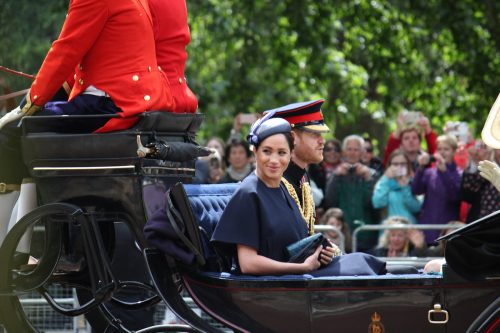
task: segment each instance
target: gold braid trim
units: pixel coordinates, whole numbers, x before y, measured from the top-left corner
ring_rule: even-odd
[[[304,182],[301,186],[302,190],[302,196],[303,208],[300,202],[298,196],[293,186],[282,176],[281,180],[290,195],[297,205],[301,214],[305,221],[307,225],[310,236],[314,234],[314,221],[315,223],[314,211],[315,209],[310,186],[308,182]]]

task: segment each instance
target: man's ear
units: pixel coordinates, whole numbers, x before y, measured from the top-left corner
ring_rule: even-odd
[[[295,146],[297,143],[297,142],[299,135],[296,130],[292,130],[291,133],[293,140]]]

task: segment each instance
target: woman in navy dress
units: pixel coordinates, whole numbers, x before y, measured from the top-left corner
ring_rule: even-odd
[[[212,237],[212,241],[216,247],[226,255],[233,257],[239,272],[243,274],[262,275],[309,274],[315,276],[365,275],[385,274],[385,263],[374,257],[363,253],[350,254],[334,257],[336,252],[333,247],[318,247],[315,252],[302,263],[289,263],[285,250],[286,246],[308,236],[308,227],[297,205],[282,181],[282,176],[289,163],[293,142],[289,122],[280,118],[269,119],[269,114],[253,125],[248,140],[253,146],[257,166],[256,170],[244,179],[225,209]]]

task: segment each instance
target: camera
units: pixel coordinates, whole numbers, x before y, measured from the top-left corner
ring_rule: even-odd
[[[355,172],[357,165],[358,164],[350,164],[348,168],[348,172],[353,173],[351,172]]]

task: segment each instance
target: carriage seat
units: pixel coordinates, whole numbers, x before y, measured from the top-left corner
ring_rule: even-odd
[[[238,184],[193,185],[183,185],[189,200],[194,217],[200,226],[206,233],[205,241],[209,240],[221,216],[223,211],[230,199],[234,191],[238,188]],[[405,275],[413,276],[419,272],[415,267],[406,265],[396,265],[387,265],[388,272],[392,274]],[[311,277],[306,274],[298,277]]]
[[[26,165],[31,166],[49,161],[79,160],[118,159],[137,159],[137,135],[140,135],[142,144],[145,145],[150,142],[156,137],[166,141],[176,141],[189,142],[193,140],[196,132],[201,124],[203,116],[202,114],[181,114],[158,111],[150,111],[140,115],[138,123],[129,129],[105,133],[91,133],[85,125],[86,120],[98,118],[114,118],[118,115],[48,116],[30,116],[22,119],[22,142],[23,158]]]
[[[191,206],[194,217],[209,239],[210,239],[220,218],[232,195],[240,185],[236,183],[230,183],[226,184],[189,184],[183,185]]]

